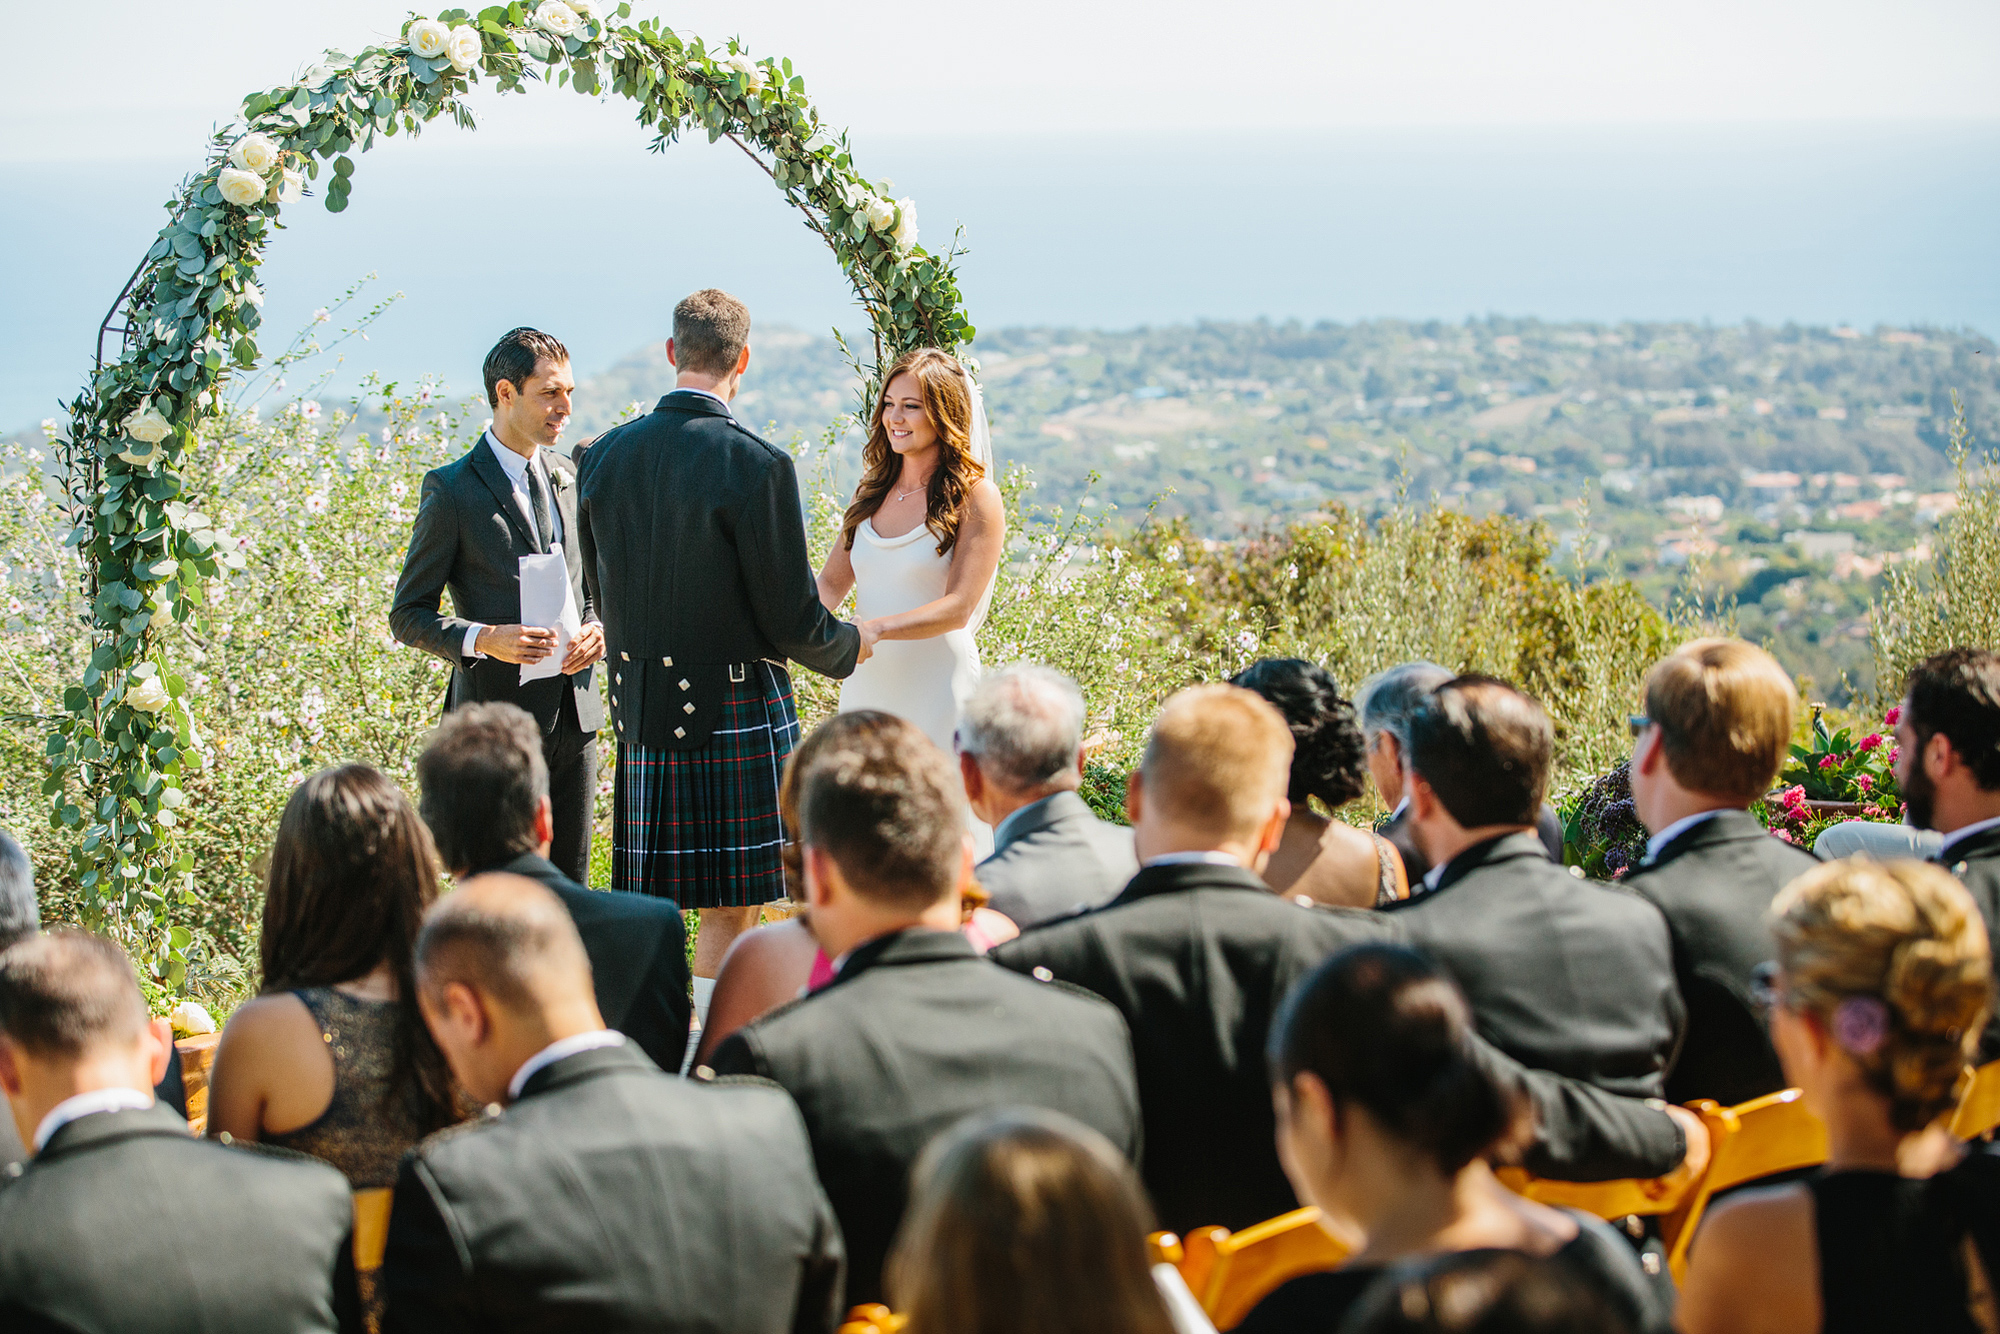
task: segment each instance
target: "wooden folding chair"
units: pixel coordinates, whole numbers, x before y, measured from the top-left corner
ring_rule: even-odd
[[[898,1334],[907,1325],[907,1317],[893,1312],[885,1305],[878,1303],[855,1305],[849,1312],[846,1320],[838,1327],[838,1334]]]
[[[384,1260],[393,1193],[391,1188],[356,1189],[353,1193],[354,1213],[353,1255],[356,1271],[366,1274],[379,1270]]]
[[[1348,1257],[1351,1249],[1320,1226],[1320,1210],[1307,1206],[1234,1233],[1218,1226],[1195,1231],[1184,1240],[1178,1265],[1184,1278],[1219,1331],[1227,1331],[1239,1323],[1259,1301],[1284,1283],[1299,1276],[1338,1268]],[[1155,1234],[1155,1253],[1167,1259],[1172,1253],[1160,1240],[1172,1241],[1170,1234]]]
[[[1968,1141],[1982,1138],[2000,1126],[2000,1061],[1993,1061],[1975,1069],[1951,1121],[1950,1132],[1955,1138]]]
[[[220,1040],[220,1033],[215,1033],[177,1040],[174,1044],[181,1058],[183,1086],[185,1093],[187,1118],[191,1136],[200,1137],[205,1133],[209,1096],[209,1077],[215,1052]]]
[[[1709,1129],[1711,1155],[1708,1170],[1683,1202],[1662,1224],[1662,1237],[1669,1249],[1669,1264],[1676,1283],[1684,1279],[1689,1248],[1710,1200],[1718,1193],[1780,1173],[1815,1167],[1824,1162],[1827,1154],[1826,1126],[1804,1105],[1800,1089],[1786,1089],[1725,1110],[1707,1099],[1690,1106]]]
[[[1519,1168],[1501,1168],[1496,1173],[1503,1184],[1524,1197],[1550,1206],[1575,1209],[1608,1221],[1634,1216],[1652,1216],[1670,1214],[1684,1202],[1697,1183],[1690,1179],[1622,1179],[1600,1182],[1567,1182],[1534,1177]]]

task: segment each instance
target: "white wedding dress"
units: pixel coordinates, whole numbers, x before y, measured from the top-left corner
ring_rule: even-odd
[[[980,660],[972,626],[927,639],[878,641],[873,652],[842,684],[840,710],[873,709],[895,714],[918,726],[946,755],[952,755],[958,713],[979,679]],[[908,611],[944,596],[951,556],[936,553],[937,537],[925,524],[896,538],[882,538],[870,519],[859,524],[851,556],[855,577],[856,617],[861,621]]]
[[[976,685],[981,670],[976,635],[985,618],[993,594],[990,580],[965,627],[923,640],[879,640],[870,658],[845,679],[840,696],[839,710],[875,709],[894,714],[918,726],[948,756],[953,755],[958,713]],[[952,556],[937,553],[938,537],[926,524],[893,539],[879,536],[870,517],[858,526],[851,554],[858,621],[910,611],[945,595]],[[971,408],[970,451],[989,477],[995,476],[990,431],[978,382],[968,373]]]

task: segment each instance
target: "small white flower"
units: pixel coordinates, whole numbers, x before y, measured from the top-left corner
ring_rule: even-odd
[[[321,514],[326,512],[329,507],[329,502],[327,496],[320,492],[308,493],[305,502],[305,506],[308,512],[314,514]]]
[[[896,205],[889,200],[870,195],[863,205],[862,210],[871,229],[878,231],[886,230],[895,222],[897,214]]]
[[[1178,563],[1182,557],[1182,549],[1178,543],[1170,543],[1163,552],[1163,559],[1170,563]]]
[[[407,484],[398,479],[391,484],[390,491],[392,498],[398,501],[402,500],[407,494]]]
[[[407,33],[407,39],[412,53],[425,59],[434,59],[446,53],[452,31],[448,26],[433,19],[420,19],[412,24]]]
[[[753,61],[746,51],[729,54],[722,62],[725,68],[734,70],[742,74],[750,91],[762,91],[768,78],[768,71],[762,66]]]
[[[1255,651],[1258,646],[1258,637],[1253,633],[1246,630],[1236,635],[1236,643],[1240,650],[1246,654]]]
[[[217,187],[226,202],[239,207],[246,207],[263,201],[266,190],[266,184],[262,176],[254,172],[225,166],[218,175]]]
[[[171,698],[164,682],[155,674],[129,684],[125,692],[124,700],[129,707],[148,713],[156,713],[168,706]]]
[[[294,202],[302,197],[305,181],[303,174],[286,167],[272,183],[267,194],[268,202],[283,204]]]
[[[1289,563],[1287,567],[1286,573],[1288,581],[1296,581],[1299,576],[1299,569],[1296,563]]]
[[[582,28],[582,20],[576,10],[562,0],[543,0],[534,13],[535,21],[547,31],[558,37],[567,38],[576,34]]]
[[[182,1001],[170,1011],[168,1018],[173,1030],[177,1035],[189,1037],[216,1033],[217,1026],[213,1018],[203,1005],[193,1001]],[[168,789],[177,793],[178,789]]]
[[[317,420],[321,415],[322,411],[321,404],[316,400],[304,400],[299,405],[300,416],[309,421]]]
[[[312,321],[316,324],[322,324],[330,321],[330,311],[326,307],[316,308],[312,315]]]
[[[136,440],[147,443],[155,443],[165,440],[172,432],[172,426],[168,419],[147,400],[124,420],[123,425],[126,434]]]
[[[893,233],[893,239],[899,249],[907,250],[915,245],[918,235],[918,227],[916,219],[916,207],[913,199],[905,198],[898,201],[896,205],[897,213]]]
[[[483,43],[478,31],[468,25],[461,25],[451,30],[447,50],[447,54],[454,69],[460,73],[468,72],[481,61],[483,53]]]
[[[227,160],[231,166],[260,175],[267,175],[280,161],[280,150],[276,141],[264,133],[254,132],[237,141]]]

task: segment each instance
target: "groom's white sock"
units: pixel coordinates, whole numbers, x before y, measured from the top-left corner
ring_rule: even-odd
[[[692,979],[693,987],[692,994],[695,1015],[698,1025],[705,1028],[716,979],[696,976]]]

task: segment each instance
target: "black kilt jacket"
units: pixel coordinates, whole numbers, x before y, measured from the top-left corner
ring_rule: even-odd
[[[1971,834],[1942,850],[1934,859],[1958,878],[1972,895],[1985,922],[1990,938],[2000,939],[2000,826]],[[2000,1003],[1989,1015],[1976,1059],[1983,1063],[2000,1059]]]
[[[718,399],[686,390],[669,393],[650,414],[610,430],[578,453],[578,537],[596,609],[604,620],[612,720],[618,741],[659,749],[692,750],[708,743],[731,679],[741,680],[754,660],[797,661],[828,677],[845,678],[856,667],[860,633],[821,606],[807,548],[798,487],[792,458],[739,424]]]

